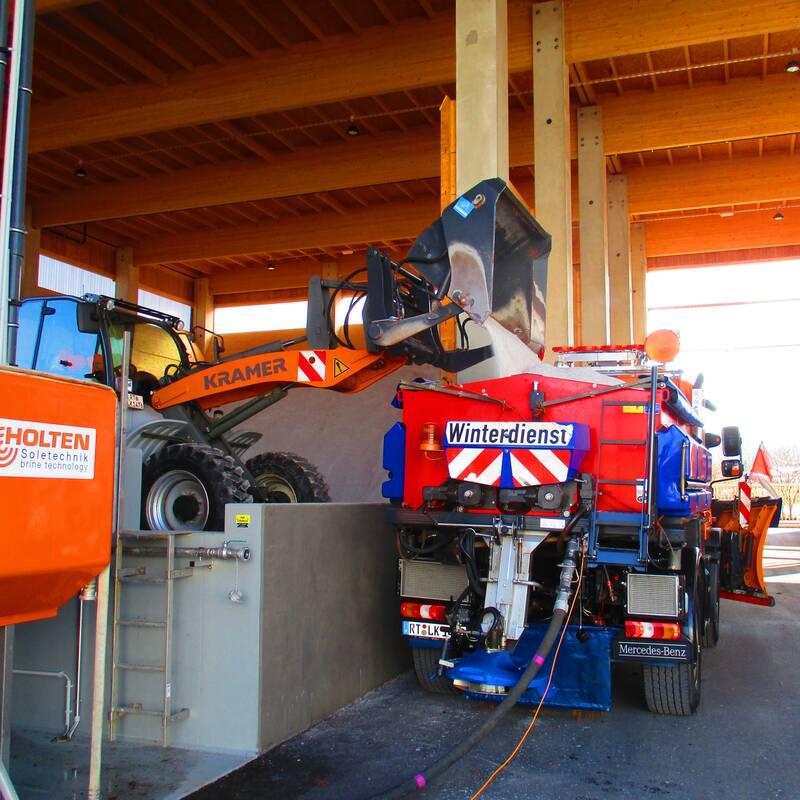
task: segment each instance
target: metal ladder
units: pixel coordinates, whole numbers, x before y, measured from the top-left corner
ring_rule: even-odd
[[[112,641],[111,699],[109,715],[109,738],[112,742],[116,737],[118,724],[127,715],[137,715],[160,718],[162,746],[168,746],[170,725],[187,718],[190,711],[187,707],[172,711],[172,648],[174,585],[176,580],[191,577],[193,573],[193,567],[175,569],[175,544],[177,536],[188,535],[189,531],[120,531],[116,538],[115,584]],[[121,643],[120,638],[122,631],[128,627],[163,632],[162,661],[158,664],[143,664],[120,660]],[[122,597],[124,585],[164,585],[164,609],[163,620],[122,617]],[[125,672],[162,673],[161,708],[147,708],[143,702],[136,701],[121,703],[119,698],[121,673]],[[126,541],[141,544],[160,543],[165,545],[163,552],[154,554],[166,557],[166,567],[163,575],[150,576],[145,566],[125,568],[123,560]]]
[[[592,557],[602,556],[602,551],[608,551],[608,548],[598,548],[599,525],[606,524],[637,528],[639,536],[639,552],[631,561],[646,562],[648,555],[648,543],[646,533],[647,512],[650,488],[648,484],[647,455],[647,433],[644,440],[633,440],[605,439],[606,407],[645,406],[649,405],[649,401],[618,401],[602,400],[599,434],[596,485],[599,494],[603,485],[624,485],[642,488],[642,509],[640,513],[610,512],[599,512],[594,509],[588,550]],[[602,455],[605,447],[610,446],[645,447],[645,458],[643,469],[644,485],[637,480],[613,479],[602,478]],[[623,551],[614,551],[613,555],[618,559],[623,556]]]

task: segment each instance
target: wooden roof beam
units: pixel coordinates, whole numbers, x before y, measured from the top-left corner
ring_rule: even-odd
[[[260,160],[229,161],[177,171],[171,174],[88,187],[42,198],[34,206],[35,218],[44,226],[232,203],[359,186],[436,177],[439,171],[439,140],[431,129],[415,128],[404,133],[359,137],[329,145],[300,149],[266,164]],[[604,141],[606,155],[696,144],[727,138],[742,139],[800,131],[800,84],[793,75],[780,74],[763,79],[733,79],[729,84],[704,87],[667,87],[655,96],[648,92],[632,92],[603,99]],[[529,112],[517,111],[510,113],[510,165],[525,166],[533,163],[532,119]]]
[[[32,113],[31,152],[278,111],[449,83],[455,79],[454,15],[438,14],[432,19],[406,21],[393,27],[391,36],[345,34],[320,42],[304,43],[279,54],[270,52],[217,65],[201,67],[186,75],[174,75],[161,86],[121,86],[74,98],[38,104]],[[675,0],[667,4],[657,0],[571,0],[567,7],[567,58],[574,63],[742,36],[800,28],[800,5],[794,0],[774,0],[756,5],[749,0],[705,0],[700,14],[695,0]],[[509,73],[530,71],[532,64],[530,6],[512,3],[509,8]]]
[[[245,254],[286,251],[304,248],[344,248],[347,243],[414,238],[438,215],[438,199],[432,197],[392,203],[377,203],[347,211],[344,215],[331,211],[285,218],[272,222],[177,234],[142,241],[134,248],[134,261],[139,264],[224,258]],[[654,213],[718,205],[779,200],[789,195],[800,196],[800,163],[800,159],[780,155],[729,161],[706,161],[701,165],[690,162],[672,167],[632,167],[627,170],[630,214]],[[668,220],[677,249],[660,248],[658,255],[692,251],[686,249],[698,225],[693,219]],[[777,236],[791,227],[785,221],[800,216],[800,209],[787,209],[783,223],[770,220],[769,230]],[[730,235],[731,248],[790,243],[779,238],[756,244],[740,244],[752,240]],[[761,212],[735,214],[736,223],[727,224],[728,231],[761,217]],[[518,180],[517,187],[526,198],[532,195],[532,181]],[[724,248],[702,242],[696,252]],[[573,195],[573,207],[577,215],[577,198]]]
[[[784,219],[780,221],[773,220],[774,210],[736,213],[728,218],[714,215],[689,218],[648,221],[645,225],[647,258],[653,257],[791,245],[800,245],[800,207],[784,211]]]

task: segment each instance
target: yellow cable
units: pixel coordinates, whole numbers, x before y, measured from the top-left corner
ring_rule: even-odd
[[[554,655],[553,661],[546,686],[539,703],[530,722],[513,751],[493,772],[485,782],[472,796],[469,800],[476,800],[493,781],[516,756],[535,725],[551,684],[560,649],[579,594],[583,572],[584,559],[582,555],[580,565],[577,589],[573,597]]]

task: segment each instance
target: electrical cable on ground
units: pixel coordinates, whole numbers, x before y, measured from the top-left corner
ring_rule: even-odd
[[[581,571],[583,563],[582,545],[578,539],[572,539],[567,546],[567,554],[562,565],[561,580],[551,621],[535,654],[515,685],[510,689],[503,700],[492,712],[483,724],[451,750],[440,758],[424,771],[380,794],[372,796],[371,800],[400,800],[413,792],[424,789],[436,778],[445,772],[471,750],[495,728],[500,721],[513,707],[534,679],[552,649],[561,628],[565,629],[574,604],[568,605],[567,600],[577,565],[576,558],[579,548],[581,552]]]
[[[476,800],[494,780],[508,765],[515,758],[535,726],[539,715],[550,688],[559,654],[577,599],[580,593],[580,587],[583,574],[584,559],[582,555],[577,582],[577,589],[573,597],[554,655],[547,683],[530,722],[511,754],[497,767],[479,789],[471,796],[470,800]]]

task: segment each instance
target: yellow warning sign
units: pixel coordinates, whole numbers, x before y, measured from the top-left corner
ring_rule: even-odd
[[[251,518],[251,514],[236,514],[235,517],[235,523],[237,528],[246,527],[250,527]]]
[[[645,414],[645,406],[638,404],[632,404],[630,405],[625,405],[621,408],[623,413]]]
[[[337,378],[346,372],[349,371],[350,367],[342,361],[337,358],[334,358],[334,378]]]

